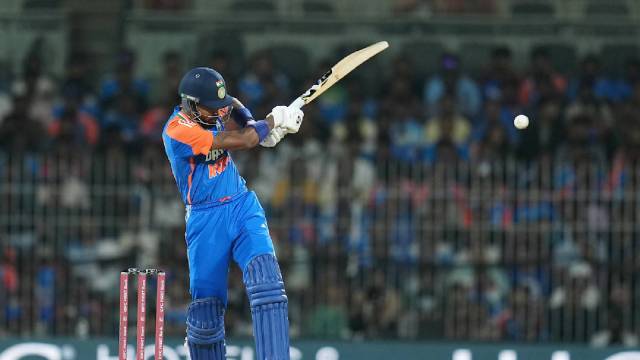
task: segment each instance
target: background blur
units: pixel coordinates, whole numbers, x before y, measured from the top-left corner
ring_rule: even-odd
[[[640,2],[632,0],[429,0],[271,1],[145,0],[111,1],[55,0],[1,0],[0,9],[0,338],[116,338],[119,270],[135,265],[163,268],[168,274],[167,335],[182,338],[189,299],[183,211],[163,150],[160,132],[177,99],[177,85],[184,71],[194,66],[212,66],[224,75],[232,93],[261,118],[275,105],[287,104],[344,55],[376,41],[388,40],[392,47],[359,69],[306,108],[302,132],[289,136],[276,148],[233,153],[234,160],[264,205],[287,285],[292,336],[296,339],[344,340],[438,340],[638,347],[640,323]],[[251,320],[239,270],[231,269],[226,332],[231,339],[251,337]],[[532,120],[528,129],[519,132],[511,125],[515,115],[523,113]]]

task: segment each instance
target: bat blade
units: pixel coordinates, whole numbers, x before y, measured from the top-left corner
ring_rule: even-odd
[[[291,103],[290,107],[300,108],[312,101],[352,71],[372,57],[386,49],[390,45],[385,41],[381,41],[359,50],[352,53],[342,59],[337,63],[319,79],[303,94]]]

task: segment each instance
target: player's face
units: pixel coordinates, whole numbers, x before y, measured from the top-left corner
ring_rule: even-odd
[[[229,120],[232,108],[231,104],[230,106],[225,107],[217,109],[211,109],[207,107],[203,106],[198,106],[198,110],[200,114],[202,121],[206,123],[211,125],[215,125],[218,120],[223,124]]]

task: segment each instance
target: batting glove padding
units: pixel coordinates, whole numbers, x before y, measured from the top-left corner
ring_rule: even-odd
[[[268,136],[260,143],[261,146],[266,147],[274,147],[285,137],[286,133],[284,129],[277,127],[273,129],[272,129]]]
[[[297,133],[302,123],[303,118],[304,114],[301,110],[296,108],[283,106],[277,106],[272,109],[271,115],[272,114],[274,118],[274,127],[280,127],[284,129],[288,133]]]

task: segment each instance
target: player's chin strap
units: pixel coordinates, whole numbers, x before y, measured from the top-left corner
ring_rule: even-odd
[[[193,301],[188,308],[187,321],[187,330],[186,345],[188,346],[191,358],[195,360],[225,360],[224,323],[224,313],[225,305],[219,298],[206,298]]]
[[[289,360],[289,334],[288,311],[288,302],[281,273],[275,256],[270,253],[258,256],[251,260],[244,272],[243,277],[250,303],[253,320],[253,329],[256,346],[256,360]]]

